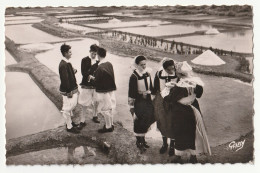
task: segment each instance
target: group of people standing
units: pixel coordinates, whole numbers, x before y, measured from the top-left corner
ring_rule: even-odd
[[[207,137],[206,131],[197,98],[200,98],[203,92],[203,88],[204,84],[201,79],[192,75],[192,69],[187,62],[175,62],[171,59],[163,58],[160,69],[156,73],[153,80],[146,64],[147,59],[143,56],[138,56],[134,58],[133,68],[133,72],[130,77],[129,83],[128,102],[134,123],[134,131],[136,138],[136,144],[142,154],[149,146],[145,139],[145,135],[148,131],[153,123],[156,122],[158,130],[161,132],[163,144],[159,151],[162,154],[166,152],[168,148],[168,138],[170,141],[169,152],[169,156],[176,155],[175,162],[182,162],[181,156],[188,154],[190,157],[189,161],[193,163],[197,162],[196,154],[201,153],[206,153],[211,154],[211,152]],[[92,119],[94,123],[100,123],[97,113],[103,114],[105,125],[98,131],[98,133],[114,132],[113,117],[113,111],[116,106],[115,92],[116,88],[113,65],[106,60],[106,50],[96,45],[90,45],[89,56],[82,59],[81,66],[82,79],[81,86],[81,91],[79,92],[75,74],[77,71],[71,66],[70,59],[72,54],[70,45],[63,44],[60,49],[63,56],[59,65],[59,71],[61,83],[60,86],[60,92],[63,99],[62,114],[66,122],[67,131],[73,133],[80,133],[80,131],[86,124],[87,107],[92,107]],[[78,103],[82,108],[82,114],[80,114],[80,123],[77,124],[72,121],[73,111]]]
[[[196,163],[197,161],[196,155],[199,153],[206,153],[211,154],[211,152],[201,112],[197,98],[200,98],[203,92],[203,88],[204,84],[200,78],[192,76],[192,69],[187,62],[174,62],[172,59],[164,58],[159,69],[156,73],[154,79],[152,80],[151,75],[146,65],[146,58],[143,56],[137,56],[134,61],[134,65],[135,67],[129,81],[128,103],[130,107],[130,111],[134,120],[134,130],[136,137],[136,145],[143,154],[149,146],[145,140],[145,135],[148,131],[151,125],[156,122],[158,130],[161,132],[163,144],[159,151],[162,154],[166,152],[168,148],[168,138],[170,139],[169,156],[177,155],[173,161],[179,163],[183,162],[182,156],[189,155],[189,162]]]
[[[81,64],[82,82],[80,83],[81,87],[81,92],[79,92],[75,74],[77,70],[73,68],[71,63],[69,61],[72,55],[71,46],[66,44],[63,44],[60,49],[63,56],[61,61],[59,65],[59,71],[61,84],[60,85],[60,92],[62,96],[63,100],[63,104],[61,112],[66,122],[67,131],[73,133],[79,133],[82,128],[86,126],[86,116],[88,107],[92,107],[93,118],[91,119],[96,123],[100,123],[97,114],[100,113],[104,116],[105,121],[105,125],[97,131],[100,133],[112,132],[114,130],[113,119],[113,111],[116,106],[116,100],[114,90],[115,92],[116,88],[113,65],[106,60],[106,50],[96,45],[90,45],[90,56],[83,58]],[[80,123],[78,124],[72,122],[73,111],[78,103],[82,106],[82,114],[80,114]]]

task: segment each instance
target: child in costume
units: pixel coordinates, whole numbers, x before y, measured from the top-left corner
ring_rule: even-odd
[[[96,92],[97,100],[98,104],[97,111],[103,115],[105,120],[105,124],[102,129],[99,129],[98,132],[101,133],[111,132],[114,130],[113,119],[113,110],[114,110],[116,106],[116,102],[115,93],[116,87],[114,74],[113,65],[109,62],[107,61],[106,54],[106,50],[103,48],[98,48],[97,54],[99,61],[100,61],[97,69],[95,72],[94,76],[95,76],[94,80],[94,84],[96,88]]]
[[[76,71],[77,70],[73,69],[72,65],[69,61],[72,55],[71,48],[71,46],[64,44],[63,44],[60,49],[63,56],[59,65],[59,72],[61,84],[60,85],[60,89],[59,89],[63,99],[63,103],[62,110],[61,109],[62,114],[65,119],[66,123],[67,131],[73,133],[79,133],[80,131],[72,121],[71,118],[73,115],[72,110],[76,107],[78,98],[78,88],[75,76]]]
[[[147,70],[146,65],[146,58],[143,56],[137,56],[134,61],[135,68],[131,76],[130,77],[129,84],[128,99],[128,103],[130,107],[130,111],[133,117],[134,121],[134,130],[137,141],[136,142],[137,147],[140,149],[141,153],[145,152],[147,147],[148,149],[149,147],[145,140],[145,135],[147,132],[152,123],[154,123],[154,110],[151,98],[151,92],[153,89],[152,82],[150,74]]]
[[[82,59],[81,64],[81,72],[83,77],[82,80],[81,84],[80,84],[82,89],[79,95],[79,99],[78,102],[81,106],[82,104],[82,114],[80,119],[82,119],[80,121],[85,124],[85,119],[87,111],[87,107],[91,106],[92,108],[93,116],[92,120],[96,123],[100,123],[97,116],[97,110],[96,93],[94,83],[94,73],[96,70],[98,66],[99,61],[97,60],[96,56],[98,48],[98,46],[94,44],[90,46],[90,56],[88,56]]]

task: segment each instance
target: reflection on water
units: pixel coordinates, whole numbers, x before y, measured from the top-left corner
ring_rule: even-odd
[[[143,27],[127,28],[115,29],[117,30],[125,32],[129,32],[131,33],[149,36],[159,36],[170,35],[183,34],[192,33],[196,31],[207,30],[211,28],[211,27],[212,26],[203,24],[185,23],[182,24],[178,23],[174,23],[176,24],[168,25],[162,25],[154,27]],[[220,29],[219,27],[218,29]]]
[[[85,145],[72,145],[65,147],[61,147],[43,150],[31,152],[14,156],[7,157],[7,164],[10,165],[26,165],[28,164],[33,165],[42,164],[40,165],[53,164],[112,164],[113,160],[107,157],[108,156],[104,153],[98,148],[92,147]]]
[[[149,20],[146,20],[142,21],[128,21],[126,22],[122,21],[115,23],[106,23],[90,24],[86,24],[86,26],[89,26],[101,28],[121,28],[126,27],[124,28],[131,27],[138,27],[147,25],[151,24],[151,23],[160,25],[161,24],[168,24],[171,22],[165,22],[164,20],[164,22],[160,20],[155,20],[151,21]]]
[[[242,36],[252,37],[252,36],[249,31],[251,30],[235,30],[231,32],[224,32],[227,36],[234,37],[244,37]]]
[[[20,25],[11,25],[5,26],[5,35],[12,40],[17,44],[37,43],[44,42],[51,42],[64,41],[69,39],[64,39],[54,36],[51,35],[47,33],[32,27],[32,24],[24,24]]]
[[[9,25],[24,24],[29,24],[38,23],[44,20],[42,19],[31,19],[29,20],[13,20],[5,21],[5,25]]]

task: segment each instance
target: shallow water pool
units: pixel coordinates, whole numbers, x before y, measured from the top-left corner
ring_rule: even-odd
[[[39,43],[42,42],[52,42],[65,41],[69,39],[58,38],[60,37],[53,36],[47,33],[32,27],[32,24],[24,24],[20,25],[11,25],[5,26],[5,35],[12,40],[17,44]]]
[[[117,30],[125,32],[129,32],[131,33],[149,36],[154,37],[158,36],[173,35],[181,34],[192,33],[196,31],[207,30],[211,28],[211,26],[209,25],[199,24],[185,23],[181,24],[179,23],[175,23],[177,24],[167,25],[163,25],[152,27],[141,27],[116,29]]]
[[[136,27],[144,25],[148,25],[152,23],[161,24],[165,24],[170,22],[164,22],[157,20],[148,20],[146,21],[137,21],[121,22],[121,21],[117,23],[107,23],[91,24],[86,24],[86,26],[89,26],[101,28],[120,28],[121,26],[121,28],[125,27],[123,28],[132,27]]]
[[[7,72],[5,77],[6,91],[6,103],[5,107],[6,111],[6,139],[10,139],[40,132],[46,130],[58,127],[64,124],[64,121],[62,115],[56,107],[39,88],[30,77],[28,74],[19,72]]]
[[[169,40],[174,40],[174,41],[186,43],[200,46],[211,47],[231,51],[246,53],[252,53],[253,45],[253,34],[252,30],[242,30],[238,31],[226,32],[215,35],[202,35],[185,37],[171,38],[166,39]]]

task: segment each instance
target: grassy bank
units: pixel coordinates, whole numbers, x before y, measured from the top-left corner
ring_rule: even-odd
[[[54,23],[58,23],[58,19],[54,17],[48,17],[42,22],[33,24],[32,26],[35,28],[36,28],[50,34],[56,36],[63,38],[71,38],[80,37],[83,36],[75,32],[73,32],[66,30],[63,28],[56,25],[54,25]]]

